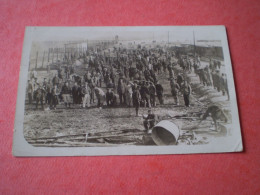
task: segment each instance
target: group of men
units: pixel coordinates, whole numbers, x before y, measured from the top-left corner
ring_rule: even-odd
[[[83,72],[77,72],[72,65],[65,62],[58,70],[54,77],[48,77],[40,84],[38,80],[36,70],[32,71],[27,90],[29,103],[31,105],[34,99],[36,103],[36,109],[40,103],[43,110],[47,104],[50,109],[55,109],[60,102],[64,102],[65,107],[69,108],[73,105],[81,104],[82,108],[88,108],[94,106],[102,107],[105,105],[109,107],[123,106],[134,107],[136,112],[136,116],[139,116],[139,109],[141,106],[150,108],[155,106],[159,103],[160,105],[164,104],[164,87],[159,81],[164,76],[169,75],[170,86],[172,95],[176,105],[179,105],[179,96],[182,95],[186,107],[190,106],[191,87],[185,74],[193,69],[204,85],[210,85],[228,94],[226,79],[221,83],[215,73],[219,71],[219,64],[211,60],[209,66],[200,69],[200,60],[198,57],[193,59],[186,56],[177,55],[175,51],[171,50],[166,51],[162,48],[151,49],[143,48],[132,50],[114,48],[113,52],[116,53],[116,58],[110,57],[101,51],[97,53],[95,52],[87,52],[81,56],[82,60],[87,64],[87,69]],[[182,73],[176,69],[178,65],[183,68]],[[48,70],[50,76],[50,70]]]

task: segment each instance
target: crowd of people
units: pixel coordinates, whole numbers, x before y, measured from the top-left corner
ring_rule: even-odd
[[[134,107],[138,117],[139,107],[153,107],[164,104],[164,87],[159,81],[163,76],[169,80],[172,95],[176,105],[179,105],[179,97],[182,96],[186,107],[190,107],[191,86],[187,74],[193,71],[199,76],[201,84],[207,86],[211,86],[229,96],[225,74],[220,75],[220,62],[216,60],[211,60],[207,66],[203,67],[198,56],[188,56],[172,49],[161,47],[150,49],[143,47],[138,47],[137,49],[115,48],[104,51],[88,51],[79,55],[78,59],[69,57],[65,55],[63,65],[60,65],[56,74],[52,77],[45,78],[42,82],[38,82],[37,71],[33,70],[30,75],[27,89],[29,105],[35,101],[36,109],[40,103],[42,109],[56,109],[57,105],[63,103],[67,109],[74,105],[80,104],[82,108],[87,108],[95,106],[102,107],[105,105],[109,107],[123,106]],[[82,60],[83,64],[86,69],[79,72],[75,71],[75,60]],[[112,57],[108,53],[112,53],[117,57]],[[49,75],[51,75],[49,67],[48,69]],[[182,68],[181,72],[178,67]]]

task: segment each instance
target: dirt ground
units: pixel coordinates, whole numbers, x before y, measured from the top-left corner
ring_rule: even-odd
[[[72,105],[70,109],[66,109],[62,103],[57,106],[57,110],[35,110],[35,106],[26,104],[25,108],[24,127],[24,133],[25,139],[34,144],[31,140],[38,138],[47,138],[74,135],[83,135],[91,133],[106,132],[112,132],[126,130],[132,130],[138,132],[144,132],[142,114],[147,114],[147,108],[140,108],[139,117],[135,117],[135,108],[123,107],[109,108],[105,106],[104,108],[100,109],[95,104],[90,108],[83,108],[79,105]],[[167,119],[177,124],[181,131],[181,135],[185,135],[187,133],[186,129],[197,124],[199,120],[199,116],[204,113],[209,103],[209,96],[204,96],[193,91],[191,97],[191,107],[187,108],[184,105],[183,97],[179,95],[180,104],[179,106],[175,105],[170,90],[170,83],[167,72],[159,75],[159,80],[164,88],[164,105],[160,105],[157,98],[157,106],[151,109],[160,121],[162,119]],[[212,126],[212,119],[207,120],[202,122],[198,128],[193,131],[199,130],[203,132],[203,136],[198,140],[204,140],[203,144],[208,143],[208,139],[212,136],[209,134],[205,134]],[[207,89],[209,92],[204,92],[204,94],[210,94],[212,98],[217,97],[215,101],[227,103],[226,97],[222,97],[220,93],[213,90]],[[189,139],[180,139],[178,143],[191,144]],[[76,143],[75,147],[78,142],[85,142],[84,138],[81,137],[78,141],[68,144],[72,146]],[[192,74],[188,76],[197,82],[198,82],[198,78]],[[41,143],[46,145],[47,147],[51,142],[44,142]],[[200,131],[197,131],[196,135],[200,135]],[[195,142],[193,139],[193,145],[200,141]]]

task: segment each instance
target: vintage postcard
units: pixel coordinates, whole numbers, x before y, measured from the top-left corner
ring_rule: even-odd
[[[27,27],[25,33],[17,100],[14,131],[13,150],[13,156],[81,156],[126,155],[173,154],[238,152],[243,150],[234,82],[225,26],[151,26],[149,27]]]

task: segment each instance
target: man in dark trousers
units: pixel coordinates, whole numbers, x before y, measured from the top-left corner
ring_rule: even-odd
[[[155,86],[156,87],[156,91],[157,95],[159,101],[161,105],[164,104],[163,93],[164,90],[162,86],[159,82],[158,80]]]
[[[190,107],[190,100],[191,88],[189,84],[188,85],[187,81],[184,81],[184,83],[182,87],[182,91],[184,99],[185,105],[186,107]]]
[[[154,127],[155,123],[155,116],[152,112],[150,108],[148,111],[148,115],[146,116],[143,115],[143,119],[144,119],[143,123],[146,131],[147,131],[153,127]]]

